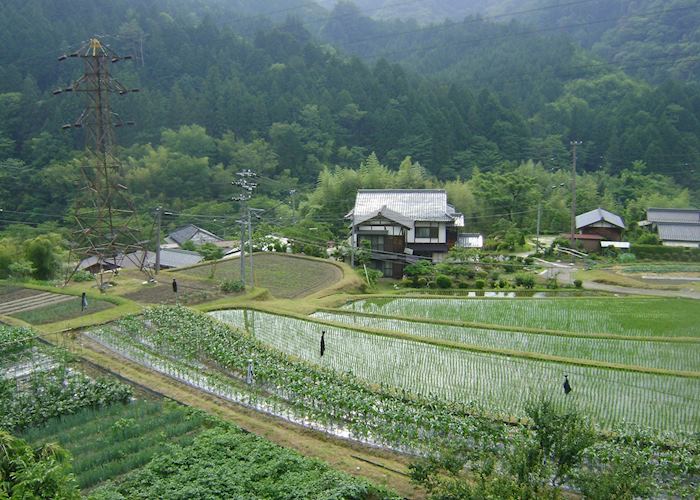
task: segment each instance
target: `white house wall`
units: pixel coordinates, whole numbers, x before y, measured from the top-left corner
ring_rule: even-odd
[[[700,248],[700,243],[696,242],[686,241],[662,241],[662,246],[675,247],[696,248]]]

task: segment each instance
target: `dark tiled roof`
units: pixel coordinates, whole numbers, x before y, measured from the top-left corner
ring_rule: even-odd
[[[217,241],[223,241],[223,239],[212,233],[193,224],[189,224],[189,225],[179,228],[169,234],[168,237],[180,245],[190,240],[198,233],[203,233],[213,239]]]
[[[357,225],[357,220],[368,220],[367,216],[374,217],[383,209],[388,209],[412,222],[418,221],[437,222],[452,222],[461,217],[447,202],[447,195],[444,190],[428,189],[403,190],[395,189],[383,190],[361,189],[357,194],[354,209],[349,215]]]
[[[693,223],[700,224],[700,210],[692,208],[686,209],[651,208],[647,209],[647,221],[655,223]]]

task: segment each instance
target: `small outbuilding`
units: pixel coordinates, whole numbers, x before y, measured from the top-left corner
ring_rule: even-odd
[[[622,234],[626,227],[622,218],[618,215],[601,208],[598,208],[576,216],[576,229],[579,234],[594,235],[602,236],[602,240],[613,241],[622,241]]]

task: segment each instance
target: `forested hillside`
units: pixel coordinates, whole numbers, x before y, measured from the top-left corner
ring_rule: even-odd
[[[69,84],[83,70],[75,60],[57,63],[58,56],[76,49],[90,34],[100,34],[118,52],[135,54],[135,61],[114,67],[117,78],[142,92],[115,101],[115,110],[138,125],[118,134],[129,184],[141,204],[153,206],[158,202],[183,209],[220,202],[219,211],[230,198],[230,179],[237,168],[253,168],[269,179],[260,194],[273,199],[292,187],[311,188],[325,169],[355,170],[374,152],[376,162],[395,170],[409,155],[424,184],[467,181],[477,170],[498,186],[498,175],[510,175],[524,162],[533,159],[548,176],[570,166],[569,140],[581,140],[579,168],[598,176],[592,206],[608,195],[608,202],[626,210],[630,201],[644,198],[641,181],[619,193],[605,183],[626,171],[638,176],[666,174],[677,183],[660,177],[659,203],[688,203],[697,197],[700,176],[691,173],[700,160],[700,87],[696,84],[671,81],[658,85],[631,78],[622,68],[607,64],[559,32],[538,33],[522,23],[499,24],[475,19],[419,30],[414,23],[372,21],[347,4],[337,7],[326,20],[323,9],[307,5],[301,10],[282,0],[264,7],[277,18],[298,15],[275,25],[254,4],[196,0],[62,2],[9,0],[3,3],[0,30],[0,193],[4,210],[38,214],[28,220],[40,223],[42,213],[65,214],[75,189],[82,136],[59,128],[79,115],[82,105],[77,95],[51,96],[53,88]],[[346,206],[325,207],[312,197],[307,213],[342,212]],[[541,178],[532,189],[541,198],[549,180]],[[484,213],[500,213],[496,204],[479,208]],[[532,219],[510,221],[531,225]]]
[[[536,33],[565,33],[584,48],[592,49],[595,54],[616,66],[623,66],[626,72],[658,83],[669,78],[698,81],[700,77],[700,59],[697,55],[700,49],[700,5],[694,0],[501,0],[478,0],[462,1],[448,0],[412,1],[396,3],[389,0],[382,2],[359,0],[349,3],[338,3],[334,0],[320,1],[331,10],[337,3],[336,9],[347,11],[353,3],[365,17],[384,21],[382,29],[386,32],[400,33],[420,27],[423,32],[436,32],[445,29],[444,20],[449,20],[448,25],[465,23],[469,25],[475,22],[474,16],[486,21],[504,23],[517,21]],[[396,19],[404,22],[395,24]]]

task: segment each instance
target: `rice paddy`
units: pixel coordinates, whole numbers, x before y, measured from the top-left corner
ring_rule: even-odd
[[[626,422],[654,428],[698,431],[700,427],[700,379],[625,371],[478,352],[433,345],[406,339],[382,336],[347,328],[333,327],[305,320],[252,311],[231,310],[212,313],[215,318],[245,329],[262,342],[293,356],[342,372],[350,372],[372,383],[392,386],[423,395],[435,395],[449,401],[476,402],[503,416],[522,416],[524,402],[534,396],[545,395],[564,404],[575,404],[584,412],[606,426]],[[560,386],[567,374],[574,390],[569,396],[565,396]],[[325,354],[320,357],[319,346],[321,331],[325,331]]]
[[[548,299],[531,298],[505,299],[456,299],[390,298],[357,301],[346,305],[344,309],[388,316],[446,320],[508,326],[594,334],[609,334],[631,336],[700,337],[700,307],[697,301],[686,299],[652,298],[570,298]]]

